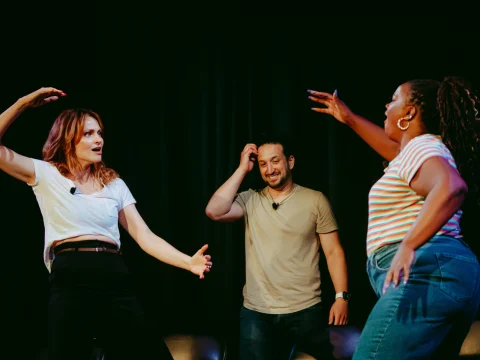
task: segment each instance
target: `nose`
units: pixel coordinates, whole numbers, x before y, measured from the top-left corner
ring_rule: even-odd
[[[267,169],[266,173],[269,174],[273,173],[274,169],[273,165],[269,163],[267,165]]]
[[[103,138],[99,135],[97,134],[95,138],[95,143],[98,144],[102,144],[103,142]]]

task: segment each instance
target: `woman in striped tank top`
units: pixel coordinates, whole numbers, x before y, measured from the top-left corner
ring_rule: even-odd
[[[460,225],[465,200],[478,201],[478,187],[480,183],[478,100],[466,80],[455,77],[446,77],[442,82],[422,79],[409,81],[399,86],[386,106],[384,129],[351,111],[338,97],[336,91],[332,94],[310,90],[310,99],[325,106],[311,109],[317,112],[328,114],[350,127],[377,152],[389,162],[383,175],[371,189],[369,195],[369,216],[366,249],[368,257],[367,268],[370,281],[379,299],[372,310],[365,325],[353,359],[403,359],[456,358],[474,319],[480,302],[480,267],[476,257],[464,241]]]

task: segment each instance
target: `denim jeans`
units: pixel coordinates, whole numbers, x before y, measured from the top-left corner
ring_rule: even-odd
[[[410,276],[406,285],[401,280],[397,288],[392,285],[382,294],[383,283],[392,260],[400,244],[382,247],[367,259],[367,270],[371,284],[379,299],[370,314],[358,343],[353,359],[358,360],[374,359],[383,360],[396,360],[441,358],[452,359],[457,358],[464,340],[476,315],[480,300],[480,267],[476,257],[462,240],[444,236],[435,236],[415,251],[415,258],[412,264]]]
[[[306,309],[297,312],[286,314],[264,314],[242,307],[240,314],[240,360],[278,360],[289,359],[294,348],[298,351],[310,354],[317,359],[334,359],[332,353],[333,349],[330,343],[328,329],[328,320],[323,311],[322,305],[319,303]]]

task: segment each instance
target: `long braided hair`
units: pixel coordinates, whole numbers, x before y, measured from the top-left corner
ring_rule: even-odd
[[[442,82],[431,80],[420,79],[408,81],[410,88],[410,102],[419,107],[422,114],[422,119],[428,132],[436,135],[440,135],[444,143],[450,150],[456,162],[459,171],[469,187],[469,194],[467,198],[470,202],[480,205],[480,134],[479,100],[468,81],[459,77],[448,76],[444,78]]]

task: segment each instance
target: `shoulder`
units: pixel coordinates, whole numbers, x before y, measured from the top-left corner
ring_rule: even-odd
[[[107,185],[109,188],[115,191],[119,191],[124,189],[128,189],[128,187],[124,181],[124,180],[119,177],[118,177],[114,179],[109,183]]]
[[[442,141],[440,137],[432,134],[425,134],[416,137],[409,142],[405,147],[402,152],[404,157],[410,154],[418,153],[426,151],[433,149],[440,151],[445,151],[449,152],[445,145]]]
[[[55,165],[49,162],[37,159],[32,159],[33,161],[35,171],[37,178],[40,177],[49,177],[49,178],[58,176],[59,177],[63,177]]]
[[[325,199],[326,197],[323,192],[302,186],[298,185],[296,185],[297,187],[296,191],[298,194],[302,194],[302,196],[304,196],[316,199]]]
[[[55,170],[56,168],[57,167],[53,164],[49,162],[47,162],[43,160],[32,158],[33,161],[35,166],[43,169],[50,170]]]

